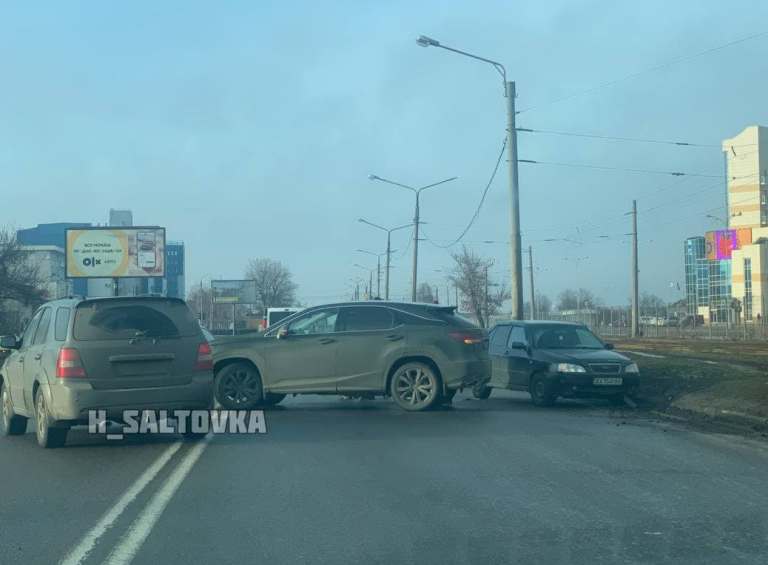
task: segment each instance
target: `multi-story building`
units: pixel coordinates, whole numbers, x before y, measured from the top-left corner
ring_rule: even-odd
[[[93,224],[87,223],[50,223],[46,224],[38,224],[36,227],[18,230],[16,233],[17,240],[19,244],[27,248],[38,247],[55,247],[63,251],[65,248],[66,229],[71,228],[78,228],[89,227]],[[86,296],[88,291],[87,279],[75,279],[71,281],[71,287],[66,290],[75,295]],[[60,273],[56,273],[54,277],[63,279],[65,275],[63,262]]]
[[[702,310],[709,307],[709,264],[706,257],[706,245],[704,236],[696,236],[686,239],[684,246],[685,266],[685,287],[687,302],[687,313],[691,315],[702,314]]]
[[[184,242],[166,242],[165,253],[165,276],[161,278],[148,278],[143,280],[142,289],[142,294],[162,295],[172,297],[181,298],[185,298],[185,265]]]
[[[724,229],[708,232],[704,238],[695,237],[685,240],[686,291],[689,313],[698,313],[711,322],[733,322],[739,320],[752,321],[765,320],[768,283],[768,127],[750,126],[732,138],[724,140],[722,146],[725,156],[727,171]]]

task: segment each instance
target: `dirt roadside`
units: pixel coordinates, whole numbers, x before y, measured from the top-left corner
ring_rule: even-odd
[[[720,423],[768,436],[768,344],[763,342],[738,342],[660,339],[615,340],[616,349],[631,356],[641,368],[642,384],[635,398],[639,408],[701,424]]]

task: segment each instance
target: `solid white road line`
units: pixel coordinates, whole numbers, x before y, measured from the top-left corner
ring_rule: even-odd
[[[622,353],[627,353],[631,355],[637,355],[643,357],[662,359],[666,357],[667,356],[661,355],[648,353],[637,351],[626,351]]]
[[[178,450],[183,442],[176,442],[168,447],[155,461],[151,466],[144,471],[135,482],[131,485],[114,505],[99,521],[91,530],[86,533],[77,546],[73,548],[61,562],[61,565],[79,565],[86,559],[98,541],[121,515],[126,508],[158,474]]]
[[[127,565],[132,561],[148,537],[170,501],[210,442],[213,436],[209,435],[198,443],[189,451],[167,479],[161,488],[157,490],[148,504],[134,521],[129,530],[110,554],[105,563],[109,565]]]

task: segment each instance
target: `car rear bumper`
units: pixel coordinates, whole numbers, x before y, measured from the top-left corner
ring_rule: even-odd
[[[94,390],[87,381],[78,382],[73,379],[65,383],[57,382],[50,385],[51,398],[49,404],[51,415],[55,420],[87,420],[89,410],[106,410],[108,419],[121,420],[123,410],[162,410],[185,409],[210,409],[213,405],[213,375],[206,373],[201,373],[193,376],[188,384],[164,387],[128,389]]]
[[[468,359],[445,364],[440,367],[444,384],[447,389],[456,389],[469,386],[479,381],[487,380],[490,373],[490,361],[481,359]]]
[[[585,373],[554,373],[550,375],[552,385],[559,396],[568,397],[608,397],[620,394],[630,394],[639,386],[639,374],[635,373],[605,374]],[[596,384],[594,379],[603,379],[606,378],[621,378],[621,384]]]

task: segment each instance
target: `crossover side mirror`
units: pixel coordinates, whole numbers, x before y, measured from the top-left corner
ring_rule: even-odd
[[[0,338],[0,348],[7,349],[19,349],[21,344],[14,335],[6,335],[1,337]]]
[[[283,339],[287,337],[290,333],[287,327],[281,327],[276,334],[276,338],[279,339]]]
[[[613,350],[614,348],[614,344],[612,343],[606,343],[605,345],[605,349],[609,350]]]

